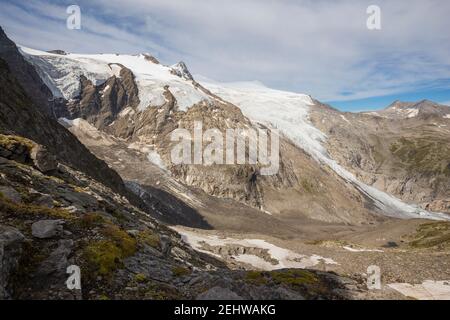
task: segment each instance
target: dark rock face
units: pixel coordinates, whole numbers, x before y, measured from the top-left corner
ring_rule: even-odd
[[[101,85],[96,86],[82,75],[80,79],[80,94],[78,98],[68,103],[67,109],[70,118],[81,118],[85,119],[100,129],[104,129],[114,121],[119,113],[124,109],[128,107],[134,108],[139,105],[138,90],[135,82],[133,73],[128,69],[121,65],[120,77],[113,76]]]
[[[85,147],[67,130],[56,121],[41,111],[29,97],[20,84],[14,76],[6,62],[0,58],[0,88],[2,88],[2,94],[0,97],[0,133],[14,133],[35,141],[39,144],[46,147],[46,150],[53,155],[61,162],[85,172],[119,192],[126,193],[126,189],[120,176],[112,170],[102,161],[97,158]],[[43,159],[40,155],[38,162],[44,164]],[[47,158],[45,169],[48,169],[49,159]]]
[[[244,299],[229,289],[216,286],[203,293],[200,294],[197,298],[197,300],[242,300]]]
[[[19,52],[14,42],[9,39],[8,38],[0,26],[0,58],[6,62],[17,80],[23,87],[26,94],[34,99],[37,105],[46,113],[50,115],[53,113],[52,108],[54,103],[52,93],[43,82],[34,67],[25,61],[23,57]]]
[[[10,298],[10,293],[8,292],[9,278],[18,266],[20,257],[22,250],[22,244],[25,238],[17,229],[10,227],[0,225],[0,300],[6,299]]]

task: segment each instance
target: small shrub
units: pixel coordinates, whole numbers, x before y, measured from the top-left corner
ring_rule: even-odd
[[[142,283],[146,281],[147,280],[147,276],[145,274],[139,273],[134,276],[134,280],[139,283]]]
[[[86,262],[89,273],[93,276],[98,275],[107,276],[111,276],[112,272],[122,265],[122,261],[123,255],[122,251],[112,242],[106,240],[102,240],[91,243],[84,249],[83,256]]]
[[[189,269],[179,266],[172,268],[172,274],[176,277],[182,277],[190,274],[192,272]]]
[[[103,228],[102,232],[104,236],[105,236],[111,240],[121,249],[123,257],[127,257],[132,255],[136,252],[137,248],[137,241],[126,232],[118,227],[114,225],[108,225]]]
[[[143,244],[145,244],[157,249],[160,249],[161,246],[160,239],[159,235],[149,230],[144,230],[146,231],[141,231],[137,236],[138,241]]]

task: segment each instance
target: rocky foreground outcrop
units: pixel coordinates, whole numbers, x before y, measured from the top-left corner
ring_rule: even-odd
[[[270,272],[248,271],[234,271],[227,268],[219,261],[195,251],[184,243],[179,235],[134,206],[124,197],[79,171],[60,163],[51,172],[42,170],[33,162],[29,146],[36,143],[22,137],[1,134],[0,146],[0,215],[0,299],[216,299],[341,299],[350,297],[357,282],[328,273],[304,270],[283,270]],[[73,265],[81,268],[81,290],[69,290],[66,284],[68,277],[67,268]]]

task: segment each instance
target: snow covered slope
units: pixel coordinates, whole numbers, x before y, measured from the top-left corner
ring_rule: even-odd
[[[215,94],[241,108],[242,112],[250,119],[277,129],[299,147],[304,150],[321,163],[327,165],[345,180],[353,184],[362,192],[372,199],[377,207],[386,215],[399,218],[423,218],[440,220],[449,219],[448,215],[426,211],[416,206],[406,204],[398,199],[360,181],[352,174],[341,166],[334,160],[329,155],[323,144],[327,137],[309,121],[308,112],[314,105],[312,98],[306,95],[270,89],[257,82],[220,84],[207,79],[197,77],[201,84]]]
[[[210,100],[209,96],[197,89],[186,75],[187,71],[183,69],[182,77],[177,75],[184,64],[178,64],[176,69],[153,62],[145,54],[135,55],[101,54],[86,55],[82,54],[73,54],[59,55],[23,47],[19,47],[25,58],[33,64],[39,66],[41,77],[56,97],[63,97],[69,100],[79,95],[80,85],[79,79],[82,74],[95,85],[103,84],[108,78],[113,76],[120,77],[121,66],[125,66],[133,72],[138,87],[140,103],[139,110],[143,110],[149,106],[161,106],[165,101],[163,94],[165,85],[170,85],[170,90],[177,100],[179,108],[183,110],[203,100]]]

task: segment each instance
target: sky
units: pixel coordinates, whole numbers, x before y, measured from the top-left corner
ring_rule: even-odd
[[[258,81],[271,88],[309,94],[315,98],[345,111],[360,111],[384,108],[395,100],[412,101],[427,99],[450,105],[450,0],[226,0],[98,0],[94,1],[36,0],[22,1],[0,0],[0,23],[9,37],[19,44],[41,50],[59,49],[77,53],[149,53],[168,65],[184,60],[192,73],[221,82]],[[67,7],[73,4],[79,5],[81,12],[81,30],[70,30],[66,27]],[[381,30],[369,30],[366,23],[369,17],[367,9],[370,4],[380,7]]]

